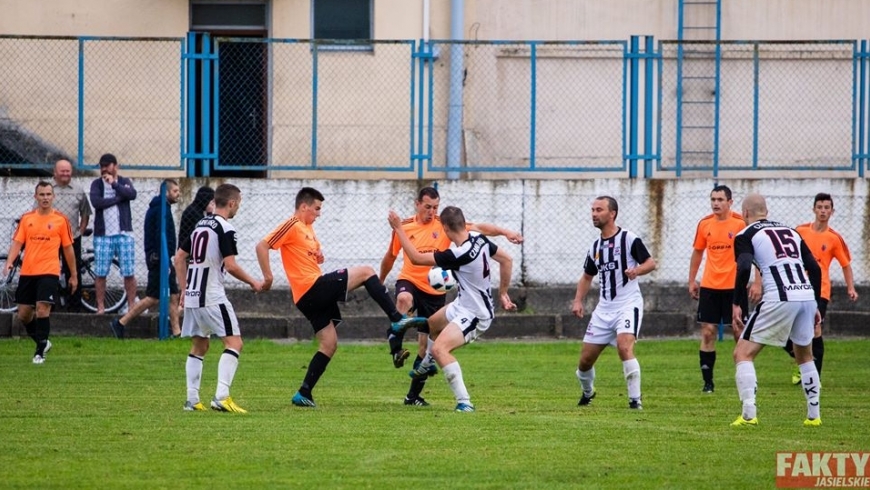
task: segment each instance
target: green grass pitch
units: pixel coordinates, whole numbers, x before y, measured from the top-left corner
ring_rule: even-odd
[[[395,488],[400,489],[517,488],[773,488],[777,451],[870,451],[870,340],[827,340],[822,395],[822,428],[804,428],[805,402],[800,388],[790,384],[791,360],[781,349],[766,348],[757,359],[759,427],[734,429],[728,425],[740,412],[734,381],[731,341],[719,342],[715,394],[702,395],[697,340],[641,340],[635,349],[642,369],[644,411],[628,411],[622,368],[614,349],[606,349],[596,367],[598,396],[590,407],[578,407],[579,389],[574,373],[580,344],[576,341],[524,342],[479,341],[456,352],[477,413],[453,413],[454,400],[441,374],[430,380],[424,393],[431,407],[406,407],[401,403],[408,386],[407,369],[393,369],[385,344],[342,344],[314,392],[317,409],[300,409],[289,404],[315,348],[311,343],[246,342],[231,392],[249,415],[181,411],[186,394],[184,368],[189,342],[57,337],[44,365],[31,365],[33,345],[29,339],[0,340],[0,431],[2,439],[0,488]],[[221,343],[215,340],[205,361],[202,400],[213,397]]]

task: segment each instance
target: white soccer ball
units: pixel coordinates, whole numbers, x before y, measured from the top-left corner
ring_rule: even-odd
[[[428,278],[430,286],[437,291],[442,292],[446,292],[452,290],[456,285],[456,280],[452,272],[453,271],[445,270],[438,266],[435,266],[429,271]]]

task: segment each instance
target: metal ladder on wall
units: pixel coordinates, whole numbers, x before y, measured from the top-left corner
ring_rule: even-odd
[[[677,55],[677,69],[676,166],[678,174],[683,170],[707,170],[712,168],[714,178],[718,175],[720,77],[721,50],[718,43],[720,36],[721,0],[679,0],[678,41],[689,41],[689,43],[678,42]],[[691,41],[707,41],[710,43],[691,43]]]

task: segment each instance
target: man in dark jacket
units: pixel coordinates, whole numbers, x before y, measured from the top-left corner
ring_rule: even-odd
[[[173,256],[176,249],[176,231],[173,217],[170,206],[178,202],[180,194],[179,184],[174,180],[167,179],[162,182],[165,187],[165,204],[164,227],[161,234],[161,213],[162,203],[159,195],[153,198],[146,213],[144,224],[144,245],[146,262],[148,269],[148,279],[145,298],[134,305],[122,317],[114,319],[110,324],[113,334],[118,338],[123,338],[126,325],[145,311],[159,303],[160,295],[161,253],[162,234],[166,235],[167,257]],[[180,336],[178,301],[179,297],[175,269],[171,263],[167,263],[168,270],[170,298],[169,313],[170,325],[173,337]]]
[[[132,309],[136,300],[137,286],[135,276],[135,259],[131,209],[130,202],[136,198],[137,193],[130,179],[118,175],[118,162],[113,154],[104,154],[99,161],[101,177],[93,181],[90,188],[90,200],[95,212],[94,230],[95,282],[95,290],[97,306],[97,314],[103,314],[105,306],[106,277],[109,272],[113,258],[118,257],[121,274],[124,278],[124,286],[127,296],[128,308]]]

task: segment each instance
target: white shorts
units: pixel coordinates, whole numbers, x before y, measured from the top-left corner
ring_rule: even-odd
[[[630,334],[637,338],[640,330],[643,316],[643,300],[626,304],[622,308],[608,309],[596,308],[591,317],[584,336],[583,342],[599,345],[616,345],[616,339],[618,334]]]
[[[741,337],[746,340],[765,345],[780,346],[785,346],[789,337],[795,345],[804,346],[811,344],[814,334],[815,313],[817,309],[816,301],[802,301],[798,302],[761,302],[752,313]]]
[[[184,337],[209,337],[213,334],[222,338],[228,336],[240,336],[240,331],[237,319],[233,308],[230,303],[224,303],[220,304],[195,308],[185,308],[181,336]]]
[[[471,312],[459,306],[456,302],[452,302],[447,307],[445,314],[448,323],[452,323],[457,325],[463,333],[465,339],[465,343],[470,343],[474,341],[488,329],[493,319],[482,319],[476,316]]]

